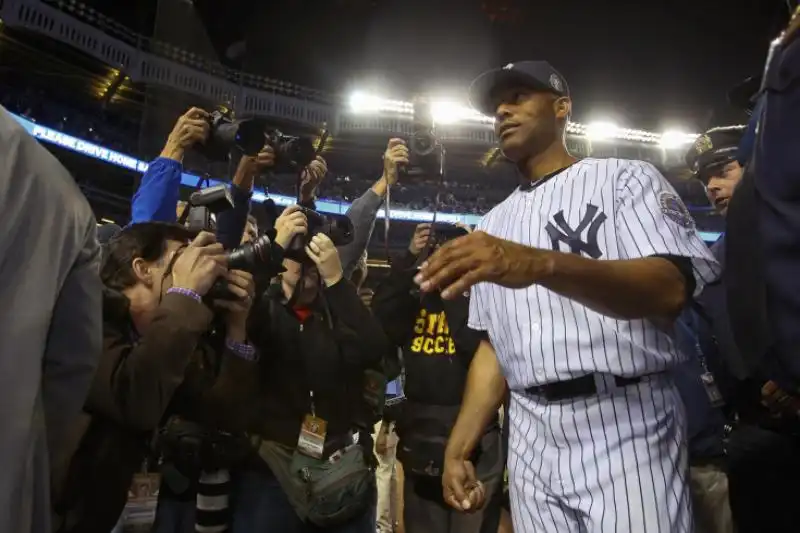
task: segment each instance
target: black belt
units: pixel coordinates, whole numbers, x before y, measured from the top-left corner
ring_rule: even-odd
[[[527,388],[525,392],[530,395],[542,396],[549,401],[559,401],[598,394],[595,378],[595,374],[589,374],[574,379],[546,384]],[[644,376],[634,377],[626,377],[614,376],[614,381],[617,387],[624,387],[640,383]]]

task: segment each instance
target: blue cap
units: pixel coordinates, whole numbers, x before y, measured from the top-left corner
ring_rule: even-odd
[[[488,115],[494,115],[496,111],[492,97],[497,90],[518,86],[553,93],[560,96],[569,96],[569,88],[563,76],[546,61],[521,61],[508,64],[504,67],[486,72],[482,74],[472,82],[469,91],[469,99],[472,106],[481,113]]]

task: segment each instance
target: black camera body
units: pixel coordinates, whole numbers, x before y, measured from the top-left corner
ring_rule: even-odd
[[[213,161],[227,161],[233,148],[237,148],[243,154],[249,156],[256,156],[264,145],[264,133],[266,125],[262,119],[253,118],[241,120],[234,120],[232,111],[224,106],[221,106],[210,114],[208,121],[210,127],[208,137],[204,144],[195,145],[195,150],[206,158]]]
[[[310,262],[304,249],[314,236],[321,233],[329,237],[335,246],[339,247],[351,243],[354,237],[354,226],[348,217],[333,218],[325,216],[313,210],[300,207],[307,220],[308,230],[305,235],[298,235],[294,237],[284,252],[284,257],[300,262]]]
[[[434,247],[439,246],[451,240],[468,235],[469,233],[467,230],[454,224],[442,222],[435,222],[432,227],[432,231],[433,235],[431,240]]]
[[[400,169],[403,176],[413,178],[442,178],[444,170],[443,166],[444,160],[443,146],[436,134],[430,103],[422,98],[414,101],[414,115],[411,135],[407,141],[409,152],[409,163]]]
[[[286,135],[278,130],[271,130],[266,133],[266,143],[273,149],[275,156],[274,164],[271,170],[276,173],[286,173],[297,172],[304,168],[314,160],[316,156],[316,150],[312,140],[306,137],[292,136]]]

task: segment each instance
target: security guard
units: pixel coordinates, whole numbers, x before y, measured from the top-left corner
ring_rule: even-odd
[[[686,162],[696,178],[703,183],[710,203],[720,215],[725,216],[734,192],[742,177],[743,169],[737,159],[738,147],[745,130],[745,126],[728,126],[711,129],[697,139],[686,155]],[[729,325],[725,287],[723,283],[724,274],[717,281],[707,284],[699,300],[702,314],[698,334],[703,345],[712,346],[715,342],[709,342],[710,337],[714,337],[719,347],[720,359],[710,354],[706,358],[722,394],[731,403],[737,395],[737,384],[748,380],[749,372],[737,348]],[[710,249],[724,269],[726,238],[724,234]]]

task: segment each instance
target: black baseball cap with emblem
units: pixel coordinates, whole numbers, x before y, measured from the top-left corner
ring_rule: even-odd
[[[696,178],[700,179],[703,183],[707,183],[709,177],[708,170],[728,163],[737,159],[738,151],[741,140],[746,130],[746,126],[742,125],[712,128],[697,138],[685,156],[686,163]]]
[[[553,93],[560,96],[569,96],[569,88],[563,76],[546,61],[521,61],[508,64],[504,67],[483,73],[473,81],[469,89],[469,99],[472,106],[480,112],[486,115],[494,115],[496,111],[493,102],[493,96],[499,90],[514,87],[525,87],[537,90]]]

